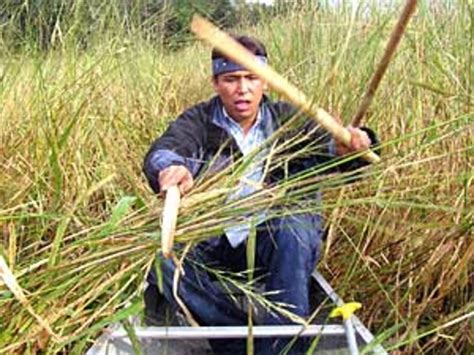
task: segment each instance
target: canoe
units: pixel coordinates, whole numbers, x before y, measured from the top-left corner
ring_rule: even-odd
[[[311,325],[305,328],[300,325],[282,325],[276,326],[254,325],[252,329],[254,338],[279,336],[283,337],[306,336],[317,340],[316,350],[318,354],[354,354],[363,349],[370,344],[370,353],[384,355],[388,352],[379,344],[375,344],[374,336],[355,314],[350,319],[350,324],[354,337],[352,345],[348,335],[347,323],[344,325],[342,320],[328,317],[331,309],[344,305],[343,301],[320,273],[316,270],[312,276],[310,291],[311,306],[315,310],[319,305],[323,305]],[[154,326],[144,326],[136,319],[131,319],[136,337],[144,354],[212,354],[208,339],[235,338],[247,338],[249,330],[247,326],[222,326],[192,327],[186,324],[185,318],[174,315],[165,315],[169,309],[163,311],[163,324]],[[120,323],[108,327],[87,352],[87,355],[100,355],[104,354],[117,355],[134,354],[133,347],[128,334]]]

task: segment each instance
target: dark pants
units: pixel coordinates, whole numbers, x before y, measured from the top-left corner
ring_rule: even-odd
[[[290,311],[304,318],[309,315],[309,281],[317,260],[321,241],[321,222],[319,216],[311,214],[298,214],[298,215],[276,218],[264,223],[257,228],[256,259],[257,276],[262,275],[266,292],[279,291],[267,296],[271,301],[292,305]],[[247,314],[237,307],[235,303],[211,276],[198,265],[202,264],[215,268],[237,272],[247,270],[246,242],[234,248],[230,245],[226,236],[208,240],[197,245],[189,255],[191,261],[183,264],[185,275],[180,278],[178,294],[200,325],[213,326],[241,326],[247,324]],[[264,338],[255,340],[255,350],[256,354],[277,354],[286,346],[290,338]],[[245,354],[245,340],[225,340],[210,341],[215,352],[230,354]],[[169,302],[177,306],[172,293],[173,278],[175,266],[171,260],[163,260],[162,265],[164,295]],[[280,315],[267,313],[263,324],[269,325],[291,324],[290,320]],[[306,341],[300,340],[293,345],[290,353],[303,353],[306,349]],[[156,277],[152,271],[148,278],[149,283],[156,285]]]

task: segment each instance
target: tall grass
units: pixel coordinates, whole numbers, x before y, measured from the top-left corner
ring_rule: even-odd
[[[162,206],[146,185],[141,172],[142,159],[151,141],[165,129],[168,122],[188,106],[211,96],[208,48],[198,42],[171,53],[138,35],[122,34],[98,38],[86,51],[69,45],[53,51],[4,54],[0,61],[0,167],[0,223],[3,231],[0,253],[6,260],[26,298],[22,303],[5,283],[0,283],[0,351],[72,350],[81,353],[99,331],[109,323],[140,312],[143,277],[159,248],[159,217]],[[365,121],[377,131],[384,143],[383,163],[364,173],[362,180],[347,187],[336,177],[315,179],[316,170],[283,182],[274,189],[221,208],[234,179],[227,174],[210,181],[202,181],[183,208],[177,239],[184,242],[200,240],[221,230],[244,212],[271,205],[282,206],[278,213],[283,213],[297,202],[302,210],[320,210],[326,217],[329,233],[319,268],[343,297],[363,302],[361,317],[388,349],[408,353],[435,351],[462,353],[471,341],[468,320],[472,315],[473,204],[472,199],[473,162],[473,6],[461,0],[453,7],[432,6],[422,3],[383,82]],[[376,8],[356,10],[347,5],[340,8],[326,7],[316,9],[301,7],[282,18],[269,18],[255,26],[237,29],[260,37],[268,46],[272,65],[300,87],[321,106],[338,110],[349,123],[396,19],[397,11]],[[324,191],[324,206],[300,203],[303,195],[318,188]],[[247,294],[271,309],[272,305],[255,295],[248,284],[236,283]],[[39,318],[51,327],[49,332]],[[284,164],[284,157],[273,165]]]

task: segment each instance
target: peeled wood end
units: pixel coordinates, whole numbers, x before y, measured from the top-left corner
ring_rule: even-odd
[[[171,256],[176,228],[177,217],[179,208],[180,200],[180,192],[178,186],[171,186],[166,192],[166,194],[163,211],[161,236],[162,242],[162,252],[165,258],[169,258]]]

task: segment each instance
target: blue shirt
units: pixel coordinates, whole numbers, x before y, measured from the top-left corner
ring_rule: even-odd
[[[264,120],[271,120],[270,115],[264,117],[265,110],[259,110],[255,122],[246,135],[240,125],[231,118],[223,108],[221,113],[216,114],[212,122],[227,131],[227,133],[233,137],[244,157],[245,157],[260,148],[268,136],[272,133],[265,129],[270,125],[265,125]],[[264,158],[267,154],[268,149],[261,149],[253,159],[253,161],[244,173],[240,180],[236,192],[229,196],[229,201],[247,196],[254,192],[262,186],[263,182],[263,162]],[[240,244],[248,237],[250,230],[252,221],[256,225],[262,222],[266,216],[263,211],[256,216],[244,216],[245,220],[240,223],[224,229],[226,235],[231,245],[235,248]]]

